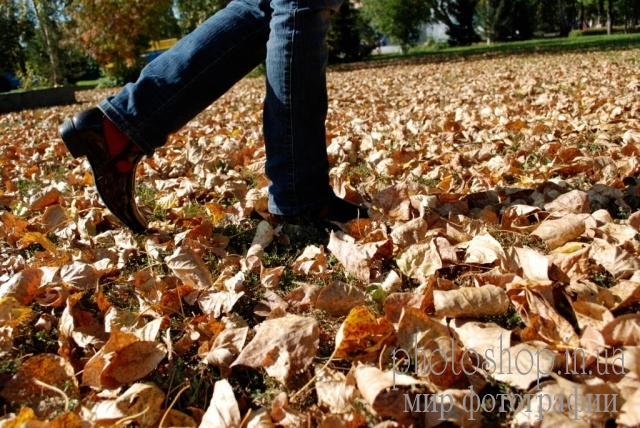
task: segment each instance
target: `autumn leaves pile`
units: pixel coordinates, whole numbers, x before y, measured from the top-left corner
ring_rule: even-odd
[[[371,219],[357,220],[313,243],[304,227],[270,223],[266,212],[266,180],[261,129],[262,79],[245,80],[173,137],[170,143],[140,165],[138,196],[157,233],[139,237],[121,228],[100,205],[87,164],[71,159],[55,132],[57,125],[81,106],[64,107],[0,115],[0,238],[0,351],[3,385],[0,394],[14,413],[4,417],[14,423],[43,420],[53,427],[134,422],[144,426],[299,426],[350,427],[421,422],[433,427],[441,417],[463,427],[502,421],[521,426],[576,423],[588,426],[614,420],[625,427],[640,424],[639,374],[640,224],[638,182],[640,167],[640,81],[637,76],[638,50],[527,56],[433,64],[398,65],[329,74],[330,105],[327,140],[333,186],[339,196],[369,204]],[[595,393],[609,396],[607,412],[594,406],[575,413],[568,407],[474,411],[466,405],[471,390],[482,396],[592,397]],[[184,382],[165,391],[149,380],[168,369],[179,358],[217,370],[212,396],[190,409],[175,406],[192,385]],[[270,398],[247,400],[236,374],[240,370],[270,379]],[[506,364],[524,364],[525,356],[539,357],[531,369],[507,372],[485,364],[489,355]],[[34,353],[22,345],[30,334],[53,338],[49,352]],[[425,413],[415,406],[418,393],[433,396],[436,413]],[[78,95],[90,106],[107,93],[87,92]]]

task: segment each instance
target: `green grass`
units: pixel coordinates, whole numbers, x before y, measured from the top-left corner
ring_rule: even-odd
[[[408,54],[397,53],[372,56],[367,61],[353,64],[344,64],[332,66],[337,70],[346,70],[364,67],[390,65],[396,62],[413,62],[417,63],[445,61],[478,56],[500,56],[539,53],[552,53],[578,51],[597,51],[619,49],[630,49],[640,47],[640,32],[630,34],[594,35],[586,35],[579,37],[557,37],[508,42],[502,42],[489,44],[479,43],[470,46],[454,47],[428,46],[418,46],[411,48]]]
[[[640,33],[632,34],[614,34],[609,36],[605,35],[574,37],[559,37],[509,42],[491,43],[493,44],[479,43],[471,46],[457,47],[449,47],[435,50],[428,47],[419,47],[413,48],[408,55],[436,53],[479,54],[495,52],[502,53],[519,53],[550,52],[568,50],[619,48],[631,47],[640,45]]]
[[[100,79],[95,79],[91,80],[87,80],[81,81],[76,82],[74,86],[75,86],[76,90],[88,90],[96,88]]]

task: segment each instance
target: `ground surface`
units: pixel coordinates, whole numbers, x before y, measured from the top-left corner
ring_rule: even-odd
[[[307,226],[277,225],[266,214],[266,184],[261,126],[262,79],[246,79],[188,125],[139,168],[138,199],[157,232],[137,236],[122,228],[100,205],[86,162],[70,158],[55,129],[63,120],[110,94],[105,91],[80,92],[83,104],[0,115],[0,372],[4,417],[16,425],[31,420],[52,421],[49,426],[79,426],[83,423],[151,426],[313,426],[436,426],[441,418],[460,426],[533,425],[543,415],[542,426],[586,426],[610,423],[633,427],[640,422],[638,389],[640,266],[638,175],[640,171],[640,50],[619,51],[520,56],[413,65],[409,64],[329,73],[328,149],[336,193],[369,206],[371,219],[357,221],[330,235]]]

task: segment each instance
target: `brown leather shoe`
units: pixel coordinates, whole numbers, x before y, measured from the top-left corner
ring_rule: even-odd
[[[97,108],[83,111],[64,123],[58,128],[61,136],[69,151],[75,158],[87,156],[93,173],[95,185],[104,204],[119,220],[136,233],[144,232],[147,228],[146,221],[139,211],[135,201],[135,174],[137,165],[144,154],[128,137],[116,128],[114,124]]]

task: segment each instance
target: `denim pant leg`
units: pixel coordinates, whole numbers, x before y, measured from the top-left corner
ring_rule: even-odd
[[[145,67],[137,81],[126,85],[115,97],[109,98],[100,103],[99,109],[124,132],[150,157],[158,147],[166,143],[168,135],[178,130],[223,94],[239,80],[265,59],[271,13],[268,0],[235,0]]]
[[[329,164],[326,150],[325,123],[327,112],[326,68],[327,56],[326,38],[331,16],[340,6],[343,0],[271,0],[272,12],[266,62],[267,84],[264,113],[264,135],[267,155],[266,172],[271,181],[269,189],[269,211],[275,214],[286,215],[303,214],[321,209],[333,193],[329,183]]]

